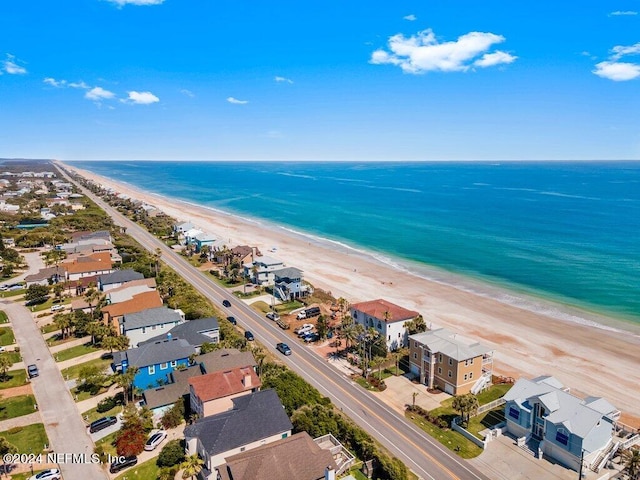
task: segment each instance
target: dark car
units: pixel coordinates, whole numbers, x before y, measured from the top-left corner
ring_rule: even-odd
[[[89,432],[94,433],[104,429],[117,423],[117,418],[114,416],[109,416],[107,417],[103,417],[91,423],[89,427]]]
[[[42,304],[48,301],[49,297],[50,296],[42,296],[44,297],[40,297],[33,299],[30,300],[25,303],[25,306],[33,306]]]
[[[254,340],[254,336],[251,331],[245,331],[244,335],[245,339],[249,341],[253,341]]]
[[[39,372],[38,367],[34,364],[30,364],[32,365],[28,365],[27,370],[29,378],[39,377]]]
[[[304,342],[309,343],[318,341],[320,339],[320,335],[316,333],[311,333],[303,337]]]
[[[230,301],[226,300],[223,300],[222,305],[225,307],[231,307],[231,305]]]
[[[136,456],[129,456],[115,461],[111,463],[109,471],[113,474],[118,472],[124,469],[137,464],[138,460]]]
[[[278,343],[276,346],[277,350],[281,352],[282,354],[287,355],[291,355],[291,350],[287,344],[285,343]]]
[[[228,318],[227,316],[227,320],[233,325],[237,325],[237,321],[236,320],[233,316],[229,316]]]

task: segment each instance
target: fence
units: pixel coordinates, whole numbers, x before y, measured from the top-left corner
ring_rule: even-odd
[[[502,398],[500,398],[493,401],[483,405],[478,408],[474,416],[479,415],[494,408],[504,404],[506,401]]]

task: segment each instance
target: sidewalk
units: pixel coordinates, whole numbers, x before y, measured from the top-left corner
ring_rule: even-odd
[[[0,431],[5,431],[15,427],[21,427],[29,425],[36,423],[43,423],[41,416],[39,411],[34,411],[33,413],[10,419],[5,420],[0,422]]]

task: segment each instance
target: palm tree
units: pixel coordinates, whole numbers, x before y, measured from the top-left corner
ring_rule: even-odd
[[[182,479],[192,479],[198,475],[202,469],[204,464],[203,460],[196,454],[193,454],[186,458],[186,460],[180,465],[183,470]]]
[[[155,249],[154,257],[155,271],[155,277],[157,278],[159,274],[160,258],[161,260],[162,255],[162,251],[159,247]]]
[[[400,348],[393,352],[393,356],[395,361],[396,376],[398,376],[399,364],[401,358],[405,356],[408,352],[406,348]]]
[[[631,480],[636,480],[640,479],[640,449],[636,448],[630,448],[622,451],[622,456],[625,463],[625,469]]]
[[[386,360],[382,357],[377,356],[371,359],[370,360],[370,365],[372,369],[377,369],[378,373],[378,380],[381,381],[381,367],[385,361]]]
[[[91,314],[93,317],[93,313],[94,305],[97,304],[97,303],[101,296],[101,293],[97,290],[96,290],[94,286],[91,286],[87,291],[84,296],[84,300],[87,302],[90,308]]]
[[[55,326],[61,330],[61,334],[63,339],[68,336],[69,330],[72,324],[71,314],[60,313],[53,316]]]
[[[114,349],[118,349],[119,346],[121,342],[120,342],[119,338],[114,335],[107,335],[102,338],[101,345],[104,348],[108,348],[110,352],[110,354],[112,354]]]
[[[415,409],[415,403],[416,397],[420,394],[417,392],[413,392],[412,395],[412,405]]]
[[[135,378],[140,369],[136,366],[131,366],[126,369],[126,371],[116,376],[115,380],[118,385],[123,388],[125,405],[128,403],[129,393],[132,389],[132,385]]]
[[[264,362],[266,358],[266,354],[263,348],[259,346],[255,346],[252,350],[253,355],[256,360],[258,369],[258,376],[261,377],[262,373],[262,369]]]

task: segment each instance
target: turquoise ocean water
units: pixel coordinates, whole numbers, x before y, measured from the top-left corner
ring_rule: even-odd
[[[71,165],[158,194],[276,224],[319,240],[362,250],[398,268],[429,276],[449,272],[528,294],[640,324],[640,162],[578,162],[434,163],[183,162],[127,162],[67,162]]]

